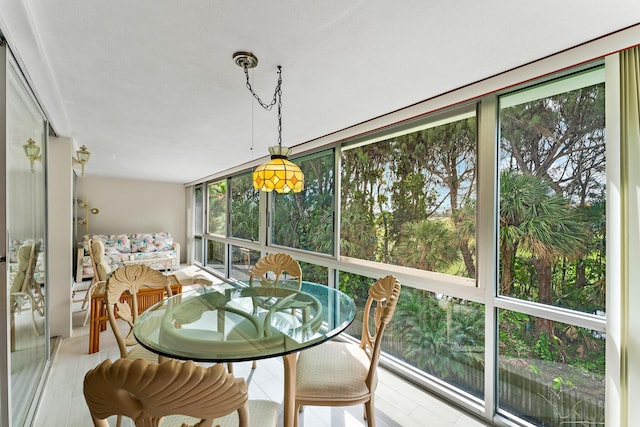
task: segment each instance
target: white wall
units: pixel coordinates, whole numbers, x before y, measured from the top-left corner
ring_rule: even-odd
[[[123,234],[149,232],[169,231],[176,242],[180,243],[181,247],[180,259],[182,263],[186,258],[186,230],[185,187],[181,184],[148,181],[86,176],[77,178],[77,199],[88,200],[89,209],[97,208],[100,212],[96,215],[89,213],[88,218],[88,228],[89,234]],[[80,225],[78,229],[78,240],[86,233],[84,226]],[[80,208],[79,212],[82,217],[85,213]],[[90,169],[90,162],[85,168]]]
[[[50,318],[50,336],[70,337],[72,332],[71,291],[73,285],[72,272],[72,224],[70,220],[72,216],[73,184],[73,178],[71,164],[73,149],[72,141],[68,138],[62,138],[50,137],[48,148],[48,199],[48,236],[47,240],[48,260],[47,267],[48,271],[47,294]]]

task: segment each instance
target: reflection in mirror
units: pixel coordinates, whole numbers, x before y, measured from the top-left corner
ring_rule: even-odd
[[[48,358],[48,351],[46,319],[46,296],[45,192],[46,124],[44,117],[15,66],[9,66],[8,78],[6,121],[7,125],[6,149],[7,153],[6,178],[7,185],[8,269],[7,285],[9,289],[8,307],[10,331],[11,395],[12,425],[29,425],[29,414],[33,412],[40,383],[44,376]]]

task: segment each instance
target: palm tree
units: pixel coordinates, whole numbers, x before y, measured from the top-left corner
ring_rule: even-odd
[[[460,209],[452,209],[452,221],[454,226],[453,235],[453,240],[457,245],[462,255],[467,275],[467,277],[476,278],[475,259],[475,221],[476,207],[475,200],[468,198]]]
[[[451,244],[452,240],[452,232],[446,220],[425,219],[405,224],[402,230],[402,234],[394,251],[394,255],[401,265],[409,266],[426,270],[443,272],[453,263],[459,259],[459,254],[456,246]]]
[[[508,170],[502,172],[500,182],[501,203],[500,208],[500,241],[501,255],[500,260],[502,272],[500,281],[502,294],[508,295],[512,294],[514,261],[517,250],[530,254],[531,263],[535,269],[538,281],[538,302],[552,305],[552,266],[554,261],[561,257],[573,258],[583,253],[588,240],[587,228],[575,209],[570,208],[567,201],[553,192],[548,182],[541,178],[528,174],[523,174]],[[552,337],[551,322],[540,319],[538,323],[538,332],[547,332]]]

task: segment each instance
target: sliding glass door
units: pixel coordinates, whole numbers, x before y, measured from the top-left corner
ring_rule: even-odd
[[[0,117],[4,130],[0,135],[5,155],[2,178],[4,190],[4,247],[5,259],[3,275],[7,291],[3,312],[7,314],[3,353],[1,357],[3,362],[2,383],[6,384],[2,392],[2,425],[13,426],[29,425],[33,416],[45,373],[48,368],[49,350],[46,295],[47,291],[46,258],[46,198],[45,175],[47,136],[47,124],[43,114],[5,46],[2,50],[2,75],[0,81],[3,87],[2,104],[4,108]]]

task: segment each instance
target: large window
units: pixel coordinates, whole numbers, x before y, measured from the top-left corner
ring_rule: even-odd
[[[253,188],[252,175],[250,172],[230,178],[229,181],[231,204],[230,211],[230,236],[253,241],[257,241],[259,236],[259,192]]]
[[[484,397],[484,306],[457,298],[410,288],[405,286],[401,291],[393,320],[386,329],[382,344],[383,351],[420,370],[481,399]],[[369,289],[375,280],[367,277],[341,272],[339,276],[339,289],[354,297],[357,308],[356,318],[347,332],[355,338],[359,339],[362,333],[363,315]]]
[[[232,245],[231,248],[230,271],[230,277],[239,280],[248,281],[250,277],[251,267],[255,265],[261,255],[259,251],[252,250],[247,248]]]
[[[444,121],[440,121],[376,142],[344,149],[342,155],[341,186],[341,230],[340,249],[342,255],[368,260],[474,278],[476,269],[475,260],[476,126],[473,109]]]
[[[607,227],[612,230],[614,212],[624,201],[607,200],[607,180],[620,173],[618,161],[606,165],[604,67],[599,63],[496,93],[432,114],[336,142],[335,148],[293,159],[305,172],[305,191],[293,194],[259,194],[252,189],[249,170],[208,184],[208,263],[243,281],[260,255],[286,251],[301,263],[304,280],[338,287],[354,299],[359,313],[345,334],[360,340],[367,292],[376,279],[391,274],[401,279],[402,289],[395,314],[382,340],[383,363],[487,419],[514,425],[601,425],[604,421],[605,383],[613,378],[605,370],[607,273]],[[258,208],[260,198],[268,204],[263,213]]]
[[[500,277],[500,294],[593,313],[605,310],[605,185],[604,70],[600,68],[500,98]]]
[[[194,218],[193,216],[194,223],[194,230],[195,234],[200,235],[204,234],[204,207],[203,186],[199,185],[194,188]]]
[[[538,325],[549,322],[549,320],[512,311],[500,311],[499,324],[498,401],[500,409],[541,426],[581,426],[604,425],[605,399],[605,337],[603,333],[560,322],[553,322],[553,335],[538,333]]]
[[[204,207],[204,191],[202,185],[199,185],[194,188],[193,196],[194,195],[193,223],[194,231],[194,252],[193,254],[194,260],[201,264],[204,264],[204,246],[203,242],[204,228],[204,220],[205,216]]]
[[[226,189],[227,185],[226,180],[222,180],[208,184],[208,233],[222,235],[226,235],[227,225],[227,196]]]
[[[499,325],[499,408],[540,425],[595,425],[604,421],[604,401],[605,337],[603,333],[582,328],[576,324],[579,312],[604,317],[606,296],[605,275],[605,201],[605,164],[604,69],[598,68],[500,97],[499,201],[499,294],[526,301],[525,306],[537,316],[510,310],[501,310]],[[536,303],[570,309],[562,312],[566,322],[553,321],[537,308]]]
[[[212,269],[215,270],[224,275],[226,275],[225,244],[221,242],[209,239],[207,241],[207,266]]]
[[[271,227],[272,233],[271,242],[275,245],[288,247],[326,254],[334,254],[334,151],[330,150],[317,154],[295,159],[295,163],[301,168],[305,176],[305,187],[303,192],[282,194],[272,192],[272,216]]]

